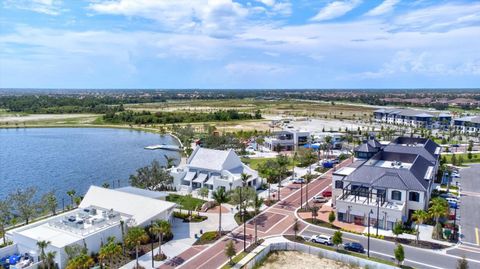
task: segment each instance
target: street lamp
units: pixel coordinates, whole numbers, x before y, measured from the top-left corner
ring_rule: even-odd
[[[376,226],[376,236],[378,236],[379,224],[379,212],[380,202],[378,196],[378,189],[377,192],[377,197],[376,195],[377,203],[377,211]]]
[[[368,214],[368,232],[367,237],[368,235],[367,246],[367,257],[371,257],[369,256],[370,246],[370,215],[373,214],[373,211],[372,208]]]
[[[246,252],[246,224],[245,220],[246,208],[246,202],[245,205],[243,209],[242,215],[243,227],[244,225],[243,234],[244,252]],[[242,187],[240,190],[240,211],[242,211],[242,207],[243,201],[241,193],[242,188],[244,188],[246,184],[246,183],[244,180],[242,183]]]
[[[454,211],[454,235],[453,239],[456,240],[457,236],[457,229],[456,224],[457,214],[457,210],[458,204],[455,204]],[[457,189],[458,194],[459,192],[458,185],[458,181],[455,182]]]

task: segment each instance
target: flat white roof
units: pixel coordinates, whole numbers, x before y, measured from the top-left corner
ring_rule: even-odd
[[[21,231],[17,232],[26,237],[33,239],[37,241],[49,241],[52,246],[59,248],[63,248],[63,247],[74,243],[83,239],[83,237],[79,235],[71,233],[52,227],[46,223],[44,224]]]
[[[352,172],[356,170],[356,167],[344,167],[334,172],[334,174],[344,175],[347,176],[351,174]]]
[[[170,209],[177,205],[174,203],[150,198],[135,194],[99,187],[95,186],[91,186],[82,201],[79,207],[82,208],[86,208],[90,206],[95,206],[107,209],[112,209],[121,213],[131,215],[137,225],[140,225],[161,213]]]

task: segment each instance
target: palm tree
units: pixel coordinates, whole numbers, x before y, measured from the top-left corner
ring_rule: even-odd
[[[240,202],[240,209],[242,212],[242,206],[243,208],[242,220],[244,224],[245,226],[245,218],[247,203],[247,196],[245,193],[245,199],[243,196]],[[253,176],[250,175],[242,172],[240,177],[242,182],[242,188],[247,185],[247,181]]]
[[[122,253],[122,247],[115,242],[115,236],[114,238],[113,236],[108,238],[108,240],[107,244],[103,245],[100,250],[99,253],[99,259],[103,261],[104,260],[108,260],[109,262],[109,268],[114,268],[113,264],[113,260],[117,257]]]
[[[67,191],[67,195],[70,197],[72,206],[74,205],[74,198],[76,194],[76,191],[74,189],[70,189],[72,190]]]
[[[254,219],[254,233],[255,233],[254,237],[255,239],[255,243],[257,243],[257,217],[260,212],[260,209],[263,203],[264,203],[264,199],[259,197],[260,196],[256,193],[253,200],[252,199],[251,204],[254,209],[255,216]]]
[[[161,246],[162,246],[163,238],[164,235],[167,234],[171,233],[171,225],[168,221],[164,220],[157,220],[151,227],[150,229],[151,233],[155,234],[158,236],[159,242],[159,250],[158,254],[159,256],[162,255]]]
[[[166,155],[164,155],[165,158],[167,163],[166,164],[167,169],[168,169],[174,166],[175,165],[174,163],[176,159],[174,158],[172,158]]]
[[[435,227],[437,228],[438,227],[440,218],[443,217],[447,216],[448,214],[449,207],[447,202],[445,199],[438,197],[432,199],[430,203],[431,203],[428,213],[434,218],[436,223]],[[435,229],[437,238],[439,237],[438,230],[439,229]]]
[[[308,210],[309,206],[308,199],[309,199],[308,190],[309,183],[311,182],[314,177],[314,174],[313,176],[310,172],[308,173],[304,176],[304,178],[306,181],[306,187],[305,194],[306,198],[305,199],[306,207]]]
[[[40,251],[40,259],[42,260],[43,268],[47,267],[46,266],[46,257],[45,250],[51,242],[49,241],[42,240],[37,242],[37,245]]]
[[[45,260],[46,258],[47,268],[50,269],[51,269],[54,264],[55,264],[55,260],[56,252],[54,251],[50,252],[49,251],[46,255]]]
[[[139,227],[131,227],[127,232],[126,238],[125,239],[126,243],[130,248],[135,247],[136,257],[136,268],[139,268],[138,255],[139,257],[139,246],[149,240],[149,238],[147,234],[143,228]]]
[[[416,239],[417,243],[419,239],[419,226],[425,222],[428,218],[429,216],[427,212],[423,210],[415,210],[412,216],[412,217],[415,221],[415,222],[417,226]]]
[[[11,223],[10,222],[12,217],[12,208],[11,204],[9,200],[0,200],[0,232],[2,236],[3,240],[3,244],[6,244],[6,236],[5,238],[6,230],[6,226]]]
[[[279,174],[277,179],[278,181],[278,186],[277,191],[278,195],[277,199],[279,202],[280,198],[280,190],[282,178],[287,174],[287,170],[289,162],[288,156],[280,154],[280,155],[277,156],[276,160],[278,164],[279,168]]]
[[[221,213],[222,203],[226,203],[228,200],[228,196],[224,189],[220,187],[215,191],[212,193],[212,196],[214,200],[219,206],[219,226],[218,233],[219,231],[219,236],[221,236],[221,217],[222,219]]]

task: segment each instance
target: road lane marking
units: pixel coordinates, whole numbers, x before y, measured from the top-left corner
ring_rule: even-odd
[[[477,245],[480,245],[479,232],[478,228],[476,226],[475,229],[476,239]]]

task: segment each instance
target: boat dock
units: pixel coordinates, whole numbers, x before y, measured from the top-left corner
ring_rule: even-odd
[[[160,145],[156,145],[146,146],[145,149],[152,150],[159,150],[157,149],[163,150],[180,151],[181,151],[181,149],[180,147],[175,145],[170,145],[162,144]]]

